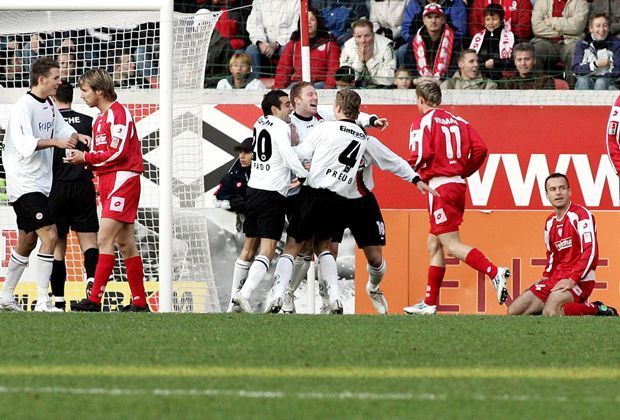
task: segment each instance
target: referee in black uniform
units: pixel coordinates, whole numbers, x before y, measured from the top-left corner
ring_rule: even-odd
[[[79,244],[84,256],[84,268],[86,272],[88,294],[93,281],[99,253],[97,246],[97,234],[99,227],[96,203],[96,196],[92,172],[81,166],[63,162],[66,153],[64,149],[54,148],[53,173],[53,181],[52,188],[49,198],[50,209],[55,219],[58,232],[58,239],[54,252],[53,268],[50,282],[56,306],[64,310],[66,305],[64,297],[65,282],[67,273],[65,259],[67,240],[67,235],[70,229],[76,232]],[[61,114],[67,123],[74,127],[78,133],[92,136],[92,117],[71,110],[71,105],[73,98],[73,86],[68,82],[63,80],[54,98]],[[80,143],[77,148],[84,151],[88,151],[88,146]]]

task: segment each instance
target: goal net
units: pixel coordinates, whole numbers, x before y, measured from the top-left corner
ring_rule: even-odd
[[[153,310],[159,310],[160,282],[171,281],[160,269],[160,241],[171,243],[172,274],[172,310],[186,312],[218,312],[220,307],[214,281],[204,209],[205,205],[204,170],[206,143],[202,135],[202,108],[201,104],[207,49],[219,13],[173,14],[172,74],[173,100],[172,130],[163,126],[160,110],[163,92],[159,88],[163,84],[160,57],[164,60],[160,34],[160,11],[99,11],[5,10],[0,13],[0,84],[3,88],[0,103],[0,127],[5,128],[11,106],[28,89],[30,65],[40,56],[52,56],[60,63],[61,78],[75,86],[73,110],[93,116],[99,111],[87,107],[79,97],[77,81],[86,69],[98,67],[106,69],[113,77],[119,99],[132,113],[142,142],[145,170],[141,178],[142,190],[136,226],[136,240],[144,263],[145,279],[149,304]],[[69,301],[83,298],[83,257],[76,238],[70,233],[66,258]],[[104,299],[104,310],[116,310],[129,302],[129,289],[126,284],[126,270],[118,257],[113,280]],[[15,241],[15,224],[13,211],[6,206],[0,206],[4,247],[7,251]],[[163,188],[173,206],[171,238],[165,238],[166,229],[160,229],[160,195]],[[172,142],[172,183],[162,180],[162,165],[169,161],[169,142]],[[0,201],[6,200],[0,185]],[[22,283],[29,281],[27,273],[23,277]]]

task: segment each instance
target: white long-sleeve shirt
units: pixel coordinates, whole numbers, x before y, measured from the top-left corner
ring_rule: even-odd
[[[251,43],[255,45],[258,41],[265,42],[278,42],[279,46],[284,46],[290,39],[291,34],[297,29],[297,25],[300,14],[300,5],[299,0],[254,0],[252,3],[252,9],[247,21],[247,29]]]
[[[259,117],[254,126],[254,143],[252,165],[248,186],[255,189],[275,191],[286,197],[292,173],[301,178],[306,178],[308,174],[291,145],[291,137],[290,126],[282,120],[271,115]]]
[[[63,118],[53,101],[39,98],[29,92],[17,100],[11,109],[4,142],[5,146],[2,157],[6,173],[7,189],[10,202],[14,202],[26,193],[40,192],[48,196],[51,190],[53,178],[53,148],[49,148],[37,150],[39,140],[70,137],[75,131]]]

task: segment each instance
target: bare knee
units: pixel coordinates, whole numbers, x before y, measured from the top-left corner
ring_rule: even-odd
[[[381,266],[383,259],[381,247],[377,246],[372,246],[370,247],[365,247],[364,250],[367,261],[369,265],[373,267],[377,267]]]

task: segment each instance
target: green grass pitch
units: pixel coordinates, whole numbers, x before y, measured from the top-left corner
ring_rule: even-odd
[[[292,419],[459,419],[620,419],[620,323],[618,318],[569,318],[462,316],[409,317],[401,316],[335,316],[143,314],[0,314],[0,419],[233,419],[237,418]]]

